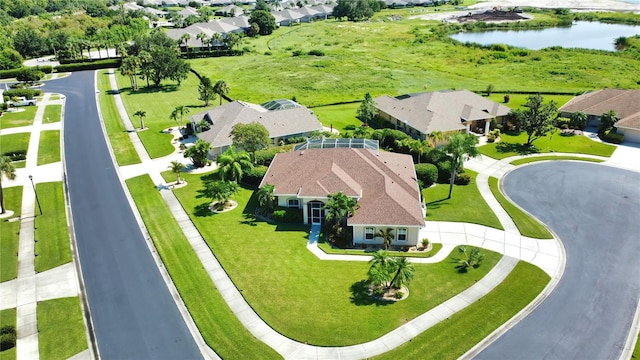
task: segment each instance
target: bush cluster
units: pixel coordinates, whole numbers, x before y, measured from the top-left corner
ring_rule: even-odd
[[[487,142],[492,143],[496,141],[496,140],[500,135],[500,129],[496,128],[496,129],[490,131],[487,136]]]
[[[258,165],[245,172],[242,178],[242,182],[249,185],[258,187],[267,170],[267,166]]]
[[[463,172],[461,173],[456,173],[454,180],[454,184],[459,185],[467,185],[470,183],[471,179],[470,175],[467,174]]]
[[[303,223],[303,215],[301,210],[296,208],[277,207],[273,212],[272,217],[273,220],[280,223]]]
[[[621,144],[624,140],[624,134],[618,134],[615,128],[612,128],[605,131],[602,137],[602,140],[612,143],[617,144]]]
[[[4,156],[10,157],[11,161],[17,161],[26,160],[26,150],[18,150],[16,151],[8,152],[1,154]]]
[[[88,62],[84,62],[67,64],[63,64],[56,66],[56,72],[67,72],[89,70],[93,70],[109,68],[117,68],[121,66],[122,59],[118,58],[116,59],[109,59],[99,60]]]
[[[308,53],[308,55],[315,56],[325,56],[325,53],[321,50],[313,49],[315,50],[310,50]]]
[[[435,164],[425,163],[415,164],[415,169],[417,178],[421,183],[423,187],[429,187],[438,180],[438,169]]]
[[[13,97],[24,97],[28,99],[32,99],[36,96],[42,95],[42,90],[24,89],[12,89],[10,90],[5,90],[3,94],[5,96],[3,97],[8,97],[9,99]]]
[[[16,341],[16,328],[12,325],[6,325],[0,328],[0,351],[2,351],[15,347]]]

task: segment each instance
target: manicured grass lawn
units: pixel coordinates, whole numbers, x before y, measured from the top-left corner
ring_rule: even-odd
[[[0,282],[2,282],[16,278],[17,274],[17,269],[20,222],[16,221],[10,222],[6,219],[0,219]],[[19,217],[21,213],[22,196],[23,186],[12,187],[4,188],[5,205],[5,209],[15,211],[12,217]]]
[[[99,98],[100,109],[106,130],[117,161],[120,166],[140,163],[141,162],[132,144],[118,113],[113,96],[109,92],[110,88],[108,75],[106,70],[103,70],[98,73],[97,79],[98,85],[100,91]]]
[[[509,94],[510,98],[509,103],[504,104],[504,99],[505,93],[492,93],[488,98],[491,100],[511,108],[513,109],[520,108],[526,103],[527,97],[532,96],[527,94]],[[561,107],[575,96],[571,95],[556,95],[542,94],[545,103],[549,102],[552,100],[556,102],[557,107]]]
[[[351,255],[356,255],[371,256],[374,252],[362,249],[346,249],[332,248],[328,243],[324,242],[320,242],[318,245],[321,250],[328,254]],[[432,244],[432,249],[429,251],[406,252],[400,251],[387,251],[390,255],[398,257],[409,257],[426,258],[434,256],[442,248],[442,244]]]
[[[640,359],[640,335],[639,333],[636,343],[631,359]]]
[[[422,333],[411,341],[402,345],[396,349],[375,358],[379,359],[454,359],[458,358],[527,305],[540,293],[550,280],[549,276],[541,270],[533,265],[520,261],[504,281],[488,294],[476,302],[440,323]]]
[[[37,306],[38,337],[40,357],[43,359],[61,360],[66,359],[88,348],[88,344],[85,333],[85,329],[80,302],[78,297],[69,297],[39,302]]]
[[[24,111],[16,112],[3,112],[3,114],[0,118],[0,129],[2,129],[32,125],[35,117],[35,114],[37,110],[37,106],[29,106],[25,107],[20,107],[20,109],[24,109]]]
[[[231,311],[221,296],[200,262],[162,198],[149,177],[145,175],[127,180],[127,184],[163,262],[204,339],[222,358],[235,359],[267,359],[279,358],[278,354],[250,334]]]
[[[49,123],[58,122],[62,119],[61,118],[62,105],[58,105],[54,104],[55,105],[47,105],[44,112],[43,119],[43,123]]]
[[[615,146],[607,144],[596,142],[584,136],[562,136],[558,133],[545,136],[533,142],[535,149],[525,149],[523,145],[526,141],[527,137],[527,133],[523,132],[518,135],[500,134],[500,142],[483,145],[477,149],[483,154],[496,159],[501,159],[517,155],[521,155],[529,153],[546,153],[553,152],[578,153],[609,157],[615,149]]]
[[[40,139],[38,153],[38,159],[37,164],[42,165],[61,161],[60,148],[61,146],[60,141],[60,130],[48,130],[40,132]]]
[[[449,184],[438,184],[434,187],[427,188],[422,191],[423,197],[427,204],[426,221],[442,221],[465,222],[478,224],[499,229],[503,229],[498,219],[483,199],[476,185],[475,180],[478,174],[468,169],[464,171],[471,176],[471,182],[467,185],[454,185],[451,199],[446,199],[448,194],[449,188]]]
[[[35,262],[35,268],[36,272],[42,272],[63,264],[70,262],[72,259],[66,217],[66,213],[62,183],[60,182],[50,182],[46,183],[38,183],[36,187],[44,215],[39,215],[39,211],[36,204],[35,210],[38,215],[35,220],[35,240],[36,238],[35,251],[36,255]]]
[[[16,328],[17,314],[15,307],[10,309],[0,310],[0,327],[7,325],[12,325]],[[0,360],[16,360],[16,348],[14,347],[8,350],[0,351]]]
[[[301,224],[274,225],[254,219],[253,212],[257,202],[252,190],[243,188],[234,198],[240,206],[231,211],[215,215],[208,211],[209,200],[199,197],[199,190],[203,188],[201,181],[211,178],[216,174],[206,175],[185,175],[189,185],[174,191],[218,259],[248,302],[264,320],[278,332],[299,341],[317,345],[334,346],[356,344],[372,340],[390,331],[450,298],[470,286],[485,275],[502,256],[496,253],[484,250],[486,263],[471,273],[460,274],[455,269],[456,252],[439,264],[415,264],[415,276],[409,287],[411,294],[407,300],[392,304],[373,300],[367,293],[366,278],[368,263],[337,261],[321,261],[306,249],[309,227]]]
[[[498,185],[498,179],[494,177],[489,177],[488,181],[491,191],[501,205],[512,219],[522,235],[529,237],[540,239],[552,239],[553,235],[539,222],[534,218],[530,216],[508,200],[501,192]]]
[[[576,156],[538,156],[534,157],[531,157],[514,160],[509,163],[515,165],[520,165],[533,162],[552,160],[550,161],[561,160],[572,160],[592,162],[599,163],[603,162],[605,160]]]
[[[22,151],[26,152],[28,148],[30,133],[28,132],[24,132],[26,133],[8,134],[0,136],[0,154],[12,153],[15,152]]]
[[[345,104],[328,106],[316,107],[311,110],[315,113],[319,120],[325,127],[329,127],[333,126],[333,129],[344,130],[345,126],[350,125],[361,126],[362,122],[356,118],[356,112],[360,105],[360,103],[355,103],[351,104]]]

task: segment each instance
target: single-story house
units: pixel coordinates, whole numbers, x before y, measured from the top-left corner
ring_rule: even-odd
[[[588,126],[598,126],[600,121],[600,116],[605,113],[611,110],[615,111],[619,119],[615,124],[619,133],[623,133],[626,141],[640,143],[640,89],[632,89],[628,90],[620,89],[604,89],[577,96],[572,99],[560,108],[561,116],[565,117],[569,117],[576,112],[581,111],[587,114],[588,118]]]
[[[277,154],[270,165],[260,185],[271,184],[279,206],[301,209],[305,224],[322,224],[325,220],[324,208],[330,194],[341,192],[357,201],[358,207],[354,215],[347,220],[347,225],[353,227],[353,244],[363,244],[380,245],[384,240],[375,234],[380,230],[391,229],[394,236],[392,246],[416,246],[419,242],[420,229],[425,226],[425,215],[412,158],[408,155],[381,151],[374,149],[337,147],[335,148],[309,148],[286,153]]]
[[[488,133],[491,121],[495,119],[499,123],[503,123],[511,109],[467,90],[454,91],[450,90],[401,95],[394,97],[386,95],[374,98],[379,117],[393,124],[396,129],[400,130],[417,139],[425,140],[428,135],[435,131],[439,131],[444,133],[464,131],[468,133],[472,132],[484,134]]]
[[[241,7],[231,4],[233,5],[228,5],[221,8],[215,11],[215,15],[218,16],[232,16],[230,17],[244,15],[244,11]]]
[[[212,147],[211,153],[214,158],[233,144],[230,135],[233,125],[240,123],[246,124],[253,122],[258,122],[265,126],[274,144],[278,144],[289,137],[307,137],[313,132],[323,130],[322,125],[312,111],[290,100],[282,99],[268,102],[261,105],[244,102],[236,100],[213,109],[190,116],[191,126],[195,129],[199,129],[199,123],[204,120],[210,124],[210,129],[196,134],[200,138],[210,143]],[[272,105],[278,102],[278,106]]]

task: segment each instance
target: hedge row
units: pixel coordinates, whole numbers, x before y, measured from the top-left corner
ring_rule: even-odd
[[[86,62],[71,64],[62,64],[57,66],[56,69],[57,72],[67,72],[89,70],[95,70],[109,68],[116,68],[121,66],[121,58],[111,59],[99,60],[90,62]]]
[[[36,96],[38,96],[42,95],[42,90],[26,89],[13,89],[9,90],[5,90],[2,95],[10,98],[15,96],[16,97],[24,97],[28,99],[32,99]]]
[[[624,134],[621,134],[617,133],[615,128],[613,128],[605,131],[601,139],[607,142],[617,144],[621,144],[624,140]]]
[[[13,78],[17,77],[19,73],[21,73],[22,72],[24,68],[15,68],[17,69],[1,70],[0,71],[0,79]],[[44,66],[37,66],[33,69],[40,71],[41,71],[46,74],[52,73],[54,69],[52,66],[48,65]]]

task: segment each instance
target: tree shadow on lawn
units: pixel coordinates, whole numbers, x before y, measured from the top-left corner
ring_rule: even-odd
[[[180,87],[176,84],[162,84],[158,86],[153,85],[140,87],[135,91],[130,87],[124,87],[119,90],[122,92],[127,91],[129,95],[142,94],[164,93],[173,92],[177,91]]]
[[[520,155],[527,155],[537,153],[540,151],[534,146],[528,146],[524,144],[516,143],[500,142],[496,144],[496,151],[500,153],[516,153]]]
[[[396,302],[385,300],[377,299],[373,297],[369,294],[369,283],[365,280],[361,280],[351,285],[350,289],[351,293],[350,302],[357,306],[368,306],[372,305],[381,306],[387,306]]]

